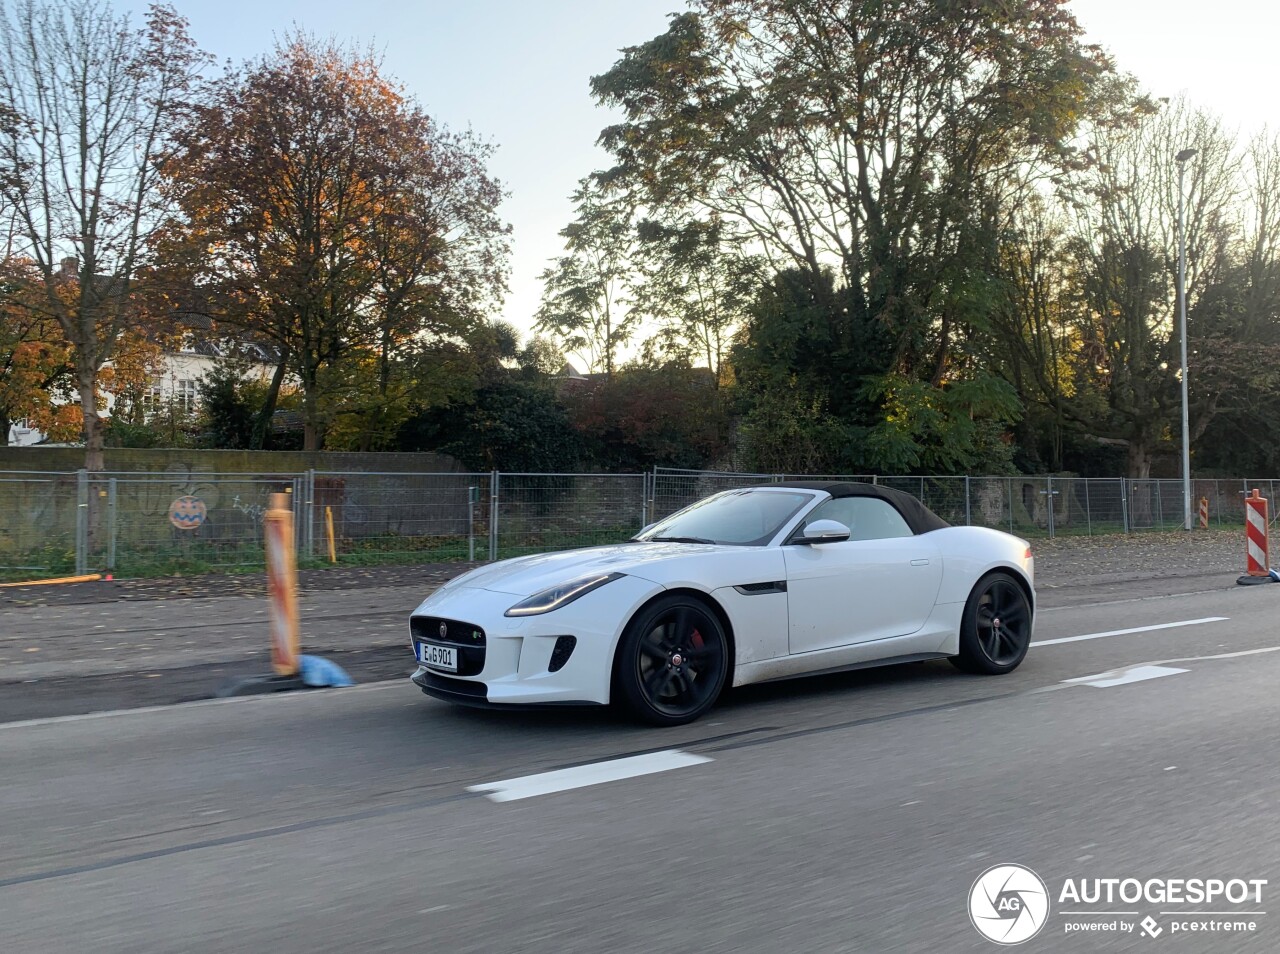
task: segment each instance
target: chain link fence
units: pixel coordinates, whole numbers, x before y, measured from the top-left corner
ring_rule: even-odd
[[[762,474],[656,468],[641,474],[423,473],[319,472],[267,474],[0,472],[0,580],[24,580],[91,572],[133,576],[249,569],[263,566],[263,518],[273,493],[286,493],[294,500],[296,547],[303,565],[335,562],[358,565],[493,560],[530,553],[623,541],[645,526],[717,491],[799,479],[870,481],[913,494],[951,524],[987,526],[1028,537],[1172,530],[1183,526],[1182,481],[1025,476],[1001,477]],[[1241,527],[1244,520],[1243,497],[1255,488],[1274,502],[1280,479],[1194,480],[1193,523],[1199,527],[1202,505],[1208,527]]]
[[[951,524],[985,526],[1025,536],[1089,535],[1177,529],[1183,526],[1183,483],[1180,479],[1136,480],[1131,479],[1022,476],[995,477],[756,474],[654,468],[650,519],[659,519],[708,494],[725,489],[794,480],[840,480],[873,483],[913,494]],[[1255,488],[1274,501],[1280,479],[1198,479],[1192,481],[1192,527],[1201,527],[1202,506],[1207,527],[1244,526],[1244,497]],[[1271,507],[1271,523],[1276,525],[1278,505]]]
[[[77,566],[78,538],[78,506],[81,496],[81,480],[77,473],[0,472],[0,578],[23,579],[54,577],[74,573]]]

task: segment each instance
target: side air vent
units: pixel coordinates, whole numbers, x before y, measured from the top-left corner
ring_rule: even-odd
[[[775,593],[784,593],[788,590],[786,581],[773,581],[771,582],[766,582],[736,585],[735,590],[744,595],[761,595]]]

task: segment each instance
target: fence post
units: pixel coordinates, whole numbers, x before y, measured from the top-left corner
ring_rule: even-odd
[[[1156,500],[1156,510],[1158,526],[1159,531],[1163,531],[1163,513],[1162,502],[1161,481],[1157,479],[1155,482]]]
[[[305,544],[307,557],[315,558],[315,529],[314,525],[315,509],[315,469],[307,469],[305,484],[306,508],[306,527]]]
[[[649,487],[649,505],[648,518],[647,522],[656,522],[656,487],[658,475],[658,465],[654,464],[653,470]]]
[[[498,470],[493,470],[490,475],[491,480],[490,493],[489,557],[492,562],[497,559],[498,547],[499,519],[499,496],[500,476]]]
[[[1008,509],[1010,529],[1010,533],[1014,534],[1014,509],[1013,486],[1013,482],[1012,478],[1006,478],[1008,494]]]
[[[75,537],[76,551],[75,559],[77,576],[86,574],[88,563],[88,539],[89,507],[88,474],[85,469],[79,469],[77,473],[77,500]]]
[[[1129,490],[1127,478],[1121,478],[1121,502],[1123,526],[1126,534],[1130,533],[1129,510]]]
[[[964,479],[965,481],[965,520],[966,526],[972,526],[971,511],[971,488],[970,484],[971,480],[970,476],[966,475]]]
[[[1047,527],[1049,538],[1053,539],[1055,535],[1055,520],[1054,495],[1052,481],[1053,477],[1049,476],[1046,479],[1046,489],[1045,494],[1048,507],[1047,522]]]
[[[1090,479],[1086,477],[1083,481],[1085,489],[1085,505],[1087,528],[1087,535],[1092,536],[1091,519],[1091,504],[1089,488]]]
[[[479,489],[477,485],[470,485],[467,492],[468,500],[468,558],[469,562],[474,562],[475,558],[475,545],[474,530],[475,508],[478,501],[478,497]]]
[[[108,540],[107,567],[108,572],[114,573],[116,558],[117,528],[117,479],[113,477],[108,480],[107,519]]]

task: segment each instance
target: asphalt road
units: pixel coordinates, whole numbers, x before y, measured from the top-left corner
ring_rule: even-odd
[[[326,692],[0,725],[0,952],[515,952],[959,952],[996,950],[970,923],[966,901],[975,878],[998,862],[1027,865],[1045,879],[1051,912],[1026,951],[1273,951],[1280,948],[1280,827],[1275,808],[1280,802],[1280,586],[1235,588],[1213,579],[1208,592],[1119,600],[1116,593],[1044,591],[1036,645],[1015,675],[999,678],[964,676],[939,662],[739,689],[704,721],[674,730],[639,729],[600,711],[493,713],[451,708],[400,682]],[[1259,904],[1131,904],[1132,917],[1096,916],[1096,924],[1154,916],[1158,939],[1137,933],[1067,933],[1071,910],[1114,911],[1117,905],[1058,903],[1067,878],[1268,878]],[[580,784],[603,771],[599,762],[669,750],[698,756],[682,767],[510,801],[496,801],[474,787],[574,767],[560,784]],[[1230,911],[1257,925],[1250,933],[1174,933],[1175,922],[1221,921],[1204,911]],[[1215,621],[1065,642],[1054,640],[1210,618]],[[1103,686],[1065,682],[1108,673]]]

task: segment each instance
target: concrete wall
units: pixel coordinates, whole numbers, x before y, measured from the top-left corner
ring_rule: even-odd
[[[331,471],[416,473],[459,473],[465,469],[453,458],[434,453],[380,453],[171,449],[106,448],[106,471],[169,474],[300,474],[308,470]],[[74,447],[0,447],[0,471],[73,472],[83,467],[84,450]]]

